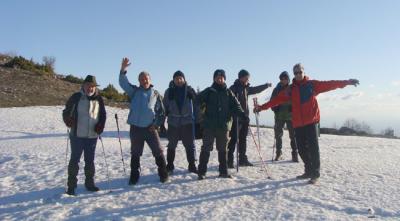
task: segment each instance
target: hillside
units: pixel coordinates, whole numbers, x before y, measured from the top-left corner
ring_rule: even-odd
[[[61,80],[51,76],[43,75],[24,70],[13,68],[0,67],[0,107],[12,107],[35,106],[43,105],[41,106],[63,105],[71,94],[79,90],[80,85]]]
[[[0,220],[219,220],[399,220],[400,215],[399,187],[400,173],[399,169],[400,141],[393,139],[324,135],[320,136],[321,168],[321,177],[319,185],[308,185],[306,180],[296,180],[295,176],[303,173],[303,164],[291,162],[288,136],[284,135],[284,160],[271,164],[273,140],[273,130],[261,128],[261,154],[267,161],[267,165],[273,179],[267,179],[253,141],[251,137],[248,137],[248,155],[251,162],[255,163],[255,167],[241,167],[238,173],[232,168],[233,179],[218,179],[217,151],[211,153],[206,180],[198,181],[196,175],[187,173],[187,162],[183,146],[179,142],[175,162],[176,170],[166,185],[159,182],[156,166],[150,150],[146,144],[141,161],[141,177],[137,186],[127,186],[128,176],[123,173],[116,123],[113,117],[116,112],[119,116],[122,139],[122,150],[128,175],[130,158],[129,126],[125,123],[128,113],[127,109],[107,107],[108,119],[103,136],[104,145],[110,176],[110,184],[107,180],[106,164],[104,160],[101,143],[97,144],[95,161],[96,167],[96,182],[102,190],[97,193],[91,193],[84,190],[83,159],[81,160],[77,193],[76,198],[63,195],[65,180],[65,153],[67,144],[66,129],[61,119],[62,106],[44,107],[39,106],[26,108],[0,108],[0,172]],[[196,140],[197,157],[199,155],[201,141]],[[161,145],[165,148],[168,142],[162,138]],[[367,210],[372,210],[374,214],[369,214]]]
[[[0,107],[13,107],[36,106],[45,106],[64,105],[69,96],[80,89],[81,85],[80,83],[74,83],[67,81],[65,76],[59,75],[53,72],[49,73],[40,69],[47,66],[36,63],[31,60],[27,60],[22,57],[19,57],[18,64],[12,64],[10,68],[8,63],[14,58],[12,57],[0,54]],[[110,106],[127,107],[126,103],[122,102],[117,102],[111,99],[105,99],[105,103]],[[116,91],[112,91],[112,96],[122,96],[112,87]],[[75,79],[82,80],[77,78]]]

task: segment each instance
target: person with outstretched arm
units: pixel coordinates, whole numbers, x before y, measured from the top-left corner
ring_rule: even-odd
[[[137,86],[130,84],[126,75],[128,66],[131,64],[128,58],[123,58],[119,76],[119,83],[122,89],[126,92],[130,99],[130,110],[127,122],[130,126],[131,154],[131,172],[129,181],[129,185],[134,185],[138,182],[140,175],[140,158],[142,155],[145,141],[147,143],[151,150],[158,168],[158,174],[162,183],[166,182],[168,179],[168,175],[166,167],[166,163],[157,128],[158,129],[165,119],[165,114],[161,96],[153,87],[151,83],[150,74],[144,71],[140,72],[138,76],[138,79],[140,86]]]
[[[281,92],[273,99],[262,105],[254,107],[254,112],[259,112],[290,101],[292,104],[292,123],[295,130],[295,138],[300,156],[304,163],[305,169],[304,174],[296,177],[299,179],[306,179],[310,178],[309,183],[313,184],[317,183],[320,176],[320,159],[318,139],[317,126],[320,120],[320,114],[316,97],[319,94],[339,88],[343,88],[348,85],[352,85],[357,86],[360,82],[356,79],[338,81],[325,81],[311,80],[305,74],[303,65],[299,63],[293,66],[294,77],[292,85],[287,89]]]

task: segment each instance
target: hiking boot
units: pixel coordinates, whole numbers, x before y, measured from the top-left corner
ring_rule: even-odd
[[[307,182],[310,184],[316,184],[319,180],[319,178],[318,177],[314,177],[312,178]]]
[[[247,158],[243,160],[240,160],[239,162],[239,166],[251,166],[249,167],[254,166],[253,164],[249,162]]]
[[[307,179],[312,177],[310,174],[306,173],[303,174],[295,177],[297,178],[295,179]]]
[[[162,183],[166,183],[164,182],[168,181],[168,173],[166,163],[164,156],[165,155],[160,155],[160,156],[155,158],[157,166],[158,166],[158,174],[160,178],[160,182]]]
[[[71,196],[77,195],[75,193],[75,188],[72,188],[68,187],[66,192],[64,193]]]
[[[93,192],[95,192],[99,191],[99,188],[94,185],[85,185],[86,189],[87,190]]]
[[[219,174],[219,178],[234,178],[229,174]]]
[[[197,174],[198,172],[198,171],[195,164],[194,163],[190,163],[192,164],[189,164],[188,169],[189,172]]]
[[[203,174],[198,174],[198,180],[202,180],[205,179],[205,175]]]

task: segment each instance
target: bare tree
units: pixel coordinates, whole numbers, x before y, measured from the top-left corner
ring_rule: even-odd
[[[43,62],[45,66],[46,66],[50,68],[52,69],[50,70],[54,70],[54,66],[56,61],[56,58],[53,56],[44,56],[42,59]]]
[[[394,137],[394,129],[390,127],[386,128],[385,131],[384,129],[382,133],[384,136],[393,137]]]

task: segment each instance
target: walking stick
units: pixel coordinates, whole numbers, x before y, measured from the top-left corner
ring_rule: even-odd
[[[260,159],[261,159],[262,165],[263,166],[266,173],[268,179],[272,179],[267,169],[267,167],[262,158],[261,151],[260,135],[259,126],[259,114],[257,111],[255,114],[256,120],[257,132],[258,142],[258,146],[257,143],[251,129],[250,128],[251,135],[252,133],[252,137],[254,141],[258,150]],[[253,100],[254,107],[258,106],[258,102],[256,96]]]
[[[120,147],[121,158],[123,166],[124,175],[126,176],[126,171],[124,161],[122,149],[122,145],[121,141],[120,132],[118,120],[118,116],[116,112],[115,114],[115,118],[116,120],[117,130],[118,136]]]
[[[104,159],[106,167],[106,173],[108,182],[108,186],[109,192],[111,192],[110,183],[109,173],[107,159],[106,161],[106,156],[103,142],[102,138],[99,134],[99,139],[101,142],[103,154]]]

